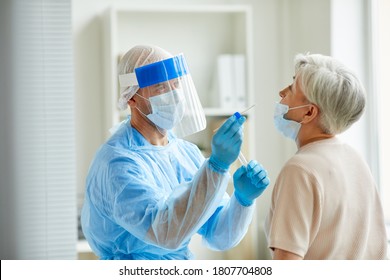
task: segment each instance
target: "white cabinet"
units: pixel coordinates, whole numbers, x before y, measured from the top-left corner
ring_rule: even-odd
[[[184,53],[199,96],[207,117],[207,129],[187,138],[198,145],[208,157],[210,150],[210,140],[214,129],[218,127],[222,121],[237,111],[240,112],[253,104],[253,74],[252,11],[250,6],[244,5],[166,5],[140,6],[130,5],[114,6],[107,11],[103,18],[104,26],[104,53],[105,65],[104,69],[105,83],[105,132],[124,117],[116,107],[119,93],[118,88],[117,65],[119,57],[138,44],[150,44],[157,45],[174,54]],[[245,90],[243,94],[245,98],[244,105],[236,106],[238,102],[229,107],[222,107],[215,103],[215,85],[218,75],[216,70],[218,59],[222,54],[241,55],[245,60],[244,68],[245,76],[242,76]],[[248,160],[253,158],[254,152],[254,132],[255,107],[246,113],[248,120],[245,126],[245,141],[242,151]],[[241,256],[246,259],[253,256]]]

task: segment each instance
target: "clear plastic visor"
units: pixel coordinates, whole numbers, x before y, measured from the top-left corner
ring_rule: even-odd
[[[136,93],[145,99],[141,104],[139,109],[153,121],[156,119],[155,124],[166,130],[172,129],[177,136],[181,138],[203,130],[206,126],[206,118],[195,87],[187,66],[184,56],[180,55],[167,59],[140,67],[135,69],[135,74],[136,82],[140,88]],[[127,77],[129,81],[132,77]],[[172,128],[169,124],[174,124]]]

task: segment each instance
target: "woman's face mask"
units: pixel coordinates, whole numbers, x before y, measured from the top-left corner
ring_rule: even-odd
[[[156,96],[153,96],[148,99],[138,94],[141,97],[149,101],[153,112],[145,116],[157,126],[166,130],[172,129],[175,125],[181,121],[184,115],[184,97],[182,92],[179,88]]]
[[[308,106],[310,106],[310,104],[295,107],[289,108],[289,106],[281,103],[276,103],[274,114],[274,124],[276,128],[282,135],[295,141],[301,127],[301,123],[295,122],[297,121],[289,120],[284,118],[284,115],[290,110],[301,108]]]

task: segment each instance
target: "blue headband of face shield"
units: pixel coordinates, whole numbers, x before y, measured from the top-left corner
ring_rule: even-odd
[[[157,62],[142,66],[135,69],[135,74],[140,88],[146,87],[173,79],[186,75],[189,73],[188,67],[185,60],[184,56],[182,54],[177,56]]]

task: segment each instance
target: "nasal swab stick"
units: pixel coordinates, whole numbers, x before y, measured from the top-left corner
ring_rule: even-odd
[[[254,103],[253,105],[252,105],[239,113],[242,115],[246,112],[253,108],[255,105]],[[215,129],[212,131],[215,132],[221,127],[219,127]]]
[[[252,105],[246,109],[239,113],[241,114],[241,115],[248,111],[256,105],[254,104]]]
[[[245,157],[242,153],[241,150],[238,157],[238,158],[241,164],[245,166],[248,164],[248,163]]]

